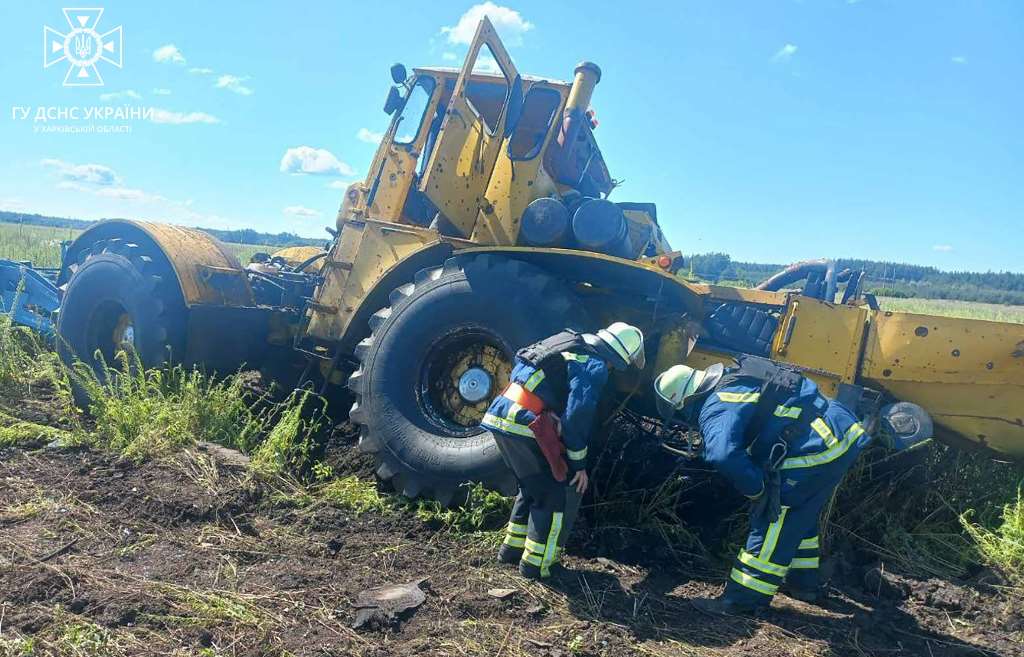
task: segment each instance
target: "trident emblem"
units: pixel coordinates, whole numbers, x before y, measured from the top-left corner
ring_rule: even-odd
[[[91,36],[83,34],[77,34],[74,39],[74,52],[78,59],[85,60],[89,58],[92,52],[93,40]]]
[[[66,59],[70,64],[63,83],[64,86],[102,86],[104,83],[97,66],[101,60],[120,68],[123,64],[123,31],[121,25],[101,34],[96,29],[104,10],[103,8],[66,8],[62,9],[70,30],[65,34],[45,25],[43,31],[43,67],[47,68]]]

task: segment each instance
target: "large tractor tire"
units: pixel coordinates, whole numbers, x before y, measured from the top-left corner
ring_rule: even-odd
[[[183,356],[186,337],[186,309],[175,274],[166,259],[158,250],[120,239],[100,240],[82,253],[66,286],[58,316],[58,350],[63,361],[71,367],[76,360],[86,363],[102,382],[106,371],[103,365],[118,366],[116,355],[129,347],[135,351],[144,367],[154,367]],[[80,406],[87,406],[88,400],[80,386],[75,385],[75,397]]]
[[[528,263],[491,255],[452,257],[441,267],[419,271],[414,281],[391,292],[389,305],[370,318],[371,336],[361,341],[355,351],[361,367],[350,376],[349,386],[356,398],[349,417],[361,426],[360,450],[376,455],[379,478],[391,481],[395,489],[408,497],[429,496],[447,505],[464,482],[477,482],[510,495],[515,491],[515,480],[504,464],[492,435],[478,426],[492,398],[506,387],[517,349],[567,328],[588,328],[586,313],[565,284]]]

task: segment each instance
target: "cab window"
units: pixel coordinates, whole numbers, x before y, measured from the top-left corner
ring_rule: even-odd
[[[500,119],[508,95],[509,85],[508,81],[500,67],[489,45],[485,44],[474,63],[473,74],[497,75],[497,78],[489,77],[482,80],[470,79],[466,86],[465,96],[470,104],[480,117],[488,134],[493,136]]]
[[[531,160],[539,154],[548,133],[558,113],[561,103],[561,96],[556,90],[541,86],[533,86],[525,97],[521,116],[509,141],[508,153],[511,160]]]
[[[396,120],[394,143],[400,145],[408,145],[415,141],[425,113],[429,105],[435,86],[434,78],[427,76],[420,76],[410,90],[408,96],[401,112]]]

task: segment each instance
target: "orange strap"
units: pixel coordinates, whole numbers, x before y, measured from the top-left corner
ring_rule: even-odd
[[[537,415],[541,414],[545,408],[544,401],[536,394],[528,390],[518,383],[510,383],[506,390],[501,394],[508,399]]]

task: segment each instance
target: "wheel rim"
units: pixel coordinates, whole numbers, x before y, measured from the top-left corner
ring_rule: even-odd
[[[95,358],[95,353],[99,352],[108,364],[112,364],[119,352],[128,351],[135,348],[135,327],[132,317],[122,305],[115,301],[107,301],[98,305],[93,312],[87,327],[87,334],[88,358]]]
[[[465,328],[445,335],[431,346],[424,360],[420,379],[419,402],[425,416],[437,427],[452,436],[469,436],[480,432],[479,425],[493,396],[508,385],[512,364],[511,355],[498,336],[483,328]]]

